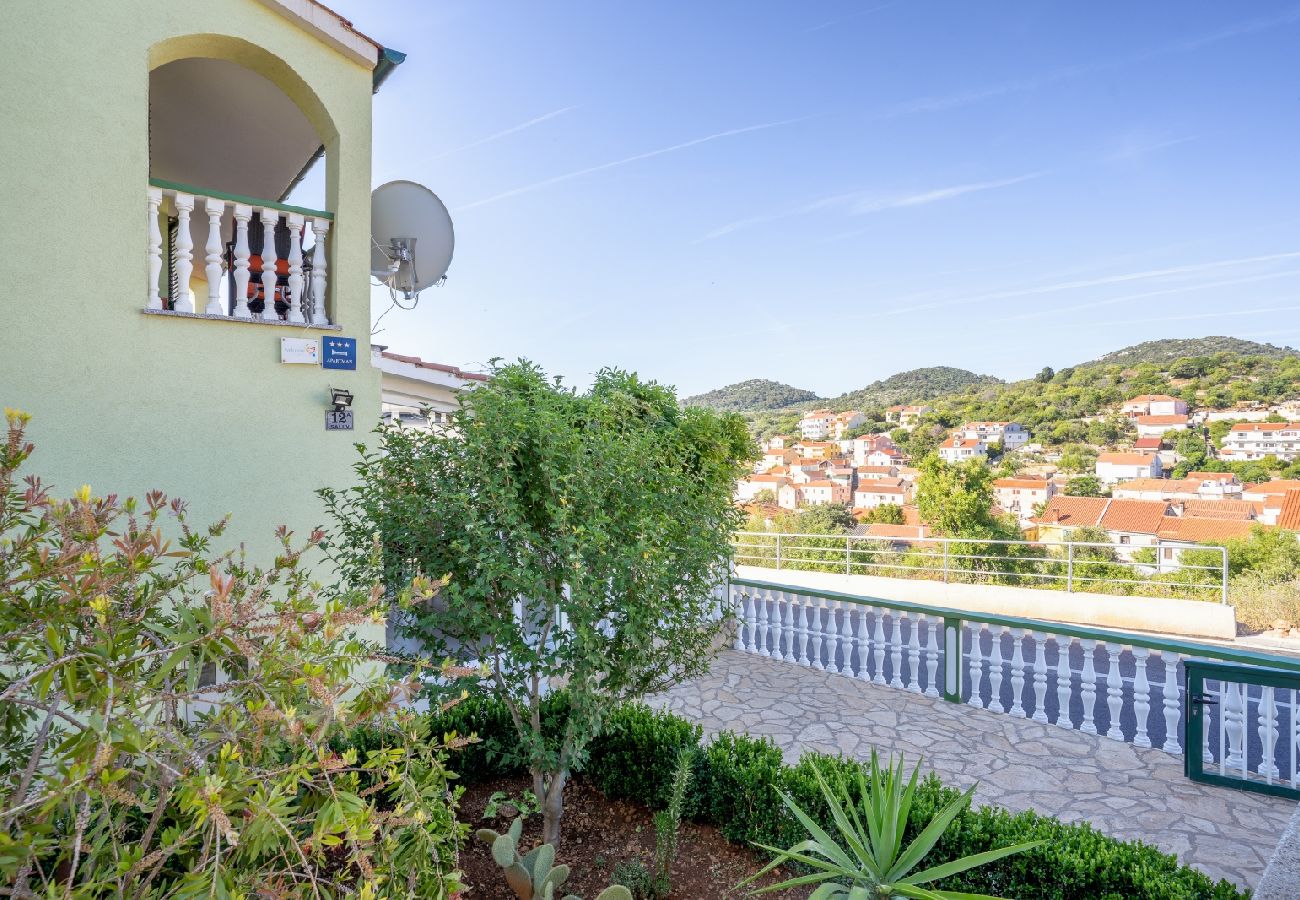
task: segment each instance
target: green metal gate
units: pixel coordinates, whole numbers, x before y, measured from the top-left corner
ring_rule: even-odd
[[[1185,773],[1192,780],[1292,798],[1300,798],[1300,773],[1297,766],[1297,754],[1300,750],[1300,722],[1296,721],[1300,704],[1300,675],[1278,670],[1193,660],[1186,660]]]

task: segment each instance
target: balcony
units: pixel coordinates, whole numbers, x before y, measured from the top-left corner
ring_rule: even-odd
[[[721,654],[709,675],[654,698],[652,704],[699,721],[710,735],[726,729],[769,736],[791,760],[807,750],[867,759],[872,747],[923,759],[944,781],[964,788],[978,782],[976,802],[1089,822],[1110,836],[1146,841],[1217,878],[1252,888],[1294,812],[1300,784],[1299,660],[1224,646],[862,597],[767,581],[734,578],[725,588],[738,621],[732,647]],[[1188,674],[1201,664],[1268,667],[1288,673],[1290,688],[1194,677],[1194,693],[1187,693]],[[1187,753],[1188,700],[1200,738]]]
[[[326,240],[333,218],[332,214],[151,179],[147,194],[148,224],[148,279],[144,311],[148,313],[330,328],[326,302],[328,291]]]

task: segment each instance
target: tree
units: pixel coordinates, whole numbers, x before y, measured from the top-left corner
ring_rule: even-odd
[[[945,463],[934,454],[921,461],[916,493],[919,517],[943,536],[975,538],[1006,538],[1006,530],[992,512],[994,506],[991,470],[978,459],[951,465]]]
[[[1040,372],[1035,375],[1034,380],[1036,383],[1045,384],[1051,381],[1055,375],[1054,369],[1045,366]]]
[[[890,503],[878,505],[870,510],[864,520],[868,523],[877,524],[884,524],[901,525],[905,524],[905,516],[901,506]]]
[[[378,449],[362,451],[356,488],[321,492],[336,521],[336,551],[345,573],[364,581],[373,577],[371,543],[380,542],[379,566],[390,584],[415,575],[422,579],[424,606],[400,628],[436,657],[476,658],[485,666],[484,688],[505,703],[519,738],[518,758],[528,768],[543,811],[543,842],[559,840],[564,786],[613,705],[704,673],[730,614],[714,591],[726,574],[732,536],[740,520],[731,495],[755,450],[739,415],[680,407],[672,390],[619,370],[601,370],[586,394],[562,387],[529,362],[496,367],[489,382],[468,394],[443,434],[380,429]],[[543,735],[541,706],[549,683],[565,682],[571,710],[561,735]]]
[[[1069,473],[1082,473],[1092,470],[1096,464],[1097,455],[1096,451],[1087,445],[1071,445],[1064,448],[1059,461],[1059,467],[1061,471]]]
[[[1095,475],[1086,474],[1073,477],[1068,481],[1065,494],[1070,496],[1089,497],[1100,497],[1105,496],[1104,488],[1100,481]]]
[[[1180,461],[1175,468],[1173,474],[1177,478],[1183,478],[1191,471],[1199,471],[1203,470],[1209,459],[1204,436],[1199,431],[1187,430],[1176,434],[1173,444],[1174,450],[1180,456]]]
[[[825,533],[845,533],[852,530],[858,523],[845,504],[819,504],[802,508],[795,513],[794,533],[820,534]]]
[[[771,489],[764,489],[759,491],[754,495],[753,500],[754,504],[771,505],[777,503],[777,496],[775,491]]]

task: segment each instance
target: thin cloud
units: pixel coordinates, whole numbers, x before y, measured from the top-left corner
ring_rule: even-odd
[[[727,130],[665,147],[574,171],[499,193],[459,207],[456,212],[472,209],[587,175],[671,153],[728,137],[765,130],[808,120],[813,116],[804,116]]]
[[[1155,152],[1197,140],[1200,135],[1191,135],[1152,143],[1142,144],[1131,141],[1123,141],[1121,147],[1104,157],[1104,161],[1113,162],[1132,161]]]
[[[568,106],[541,115],[519,124],[497,132],[475,141],[443,152],[428,158],[429,161],[441,159],[445,157],[494,142],[560,116],[577,108],[576,106]]]
[[[922,206],[972,193],[1005,187],[1040,177],[1045,173],[1038,172],[1010,178],[965,184],[910,194],[881,197],[878,192],[854,191],[827,196],[785,210],[751,216],[725,224],[705,234],[693,242],[699,244],[747,228],[828,209],[842,208],[853,217],[895,209]]]
[[[898,4],[891,2],[874,6],[843,17],[838,17],[806,29],[803,33],[810,34],[841,24],[861,18],[874,13],[891,7]]]

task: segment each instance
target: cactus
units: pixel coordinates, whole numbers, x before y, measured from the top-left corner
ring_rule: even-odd
[[[486,827],[477,831],[476,836],[490,846],[493,859],[504,871],[507,883],[520,900],[557,900],[556,893],[569,877],[570,869],[567,865],[554,865],[555,849],[551,844],[541,844],[521,857],[517,850],[524,820],[520,818],[515,820],[504,835]],[[620,884],[605,888],[595,900],[632,900],[630,892]],[[558,900],[582,900],[570,893]]]

